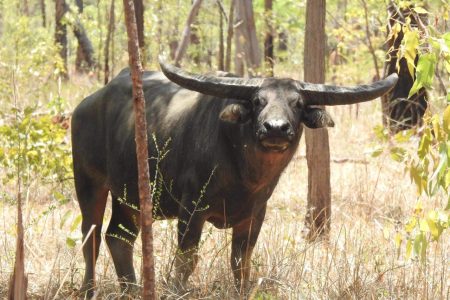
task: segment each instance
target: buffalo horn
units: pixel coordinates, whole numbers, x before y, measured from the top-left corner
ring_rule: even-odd
[[[159,61],[162,71],[168,79],[184,88],[195,91],[200,93],[223,98],[231,98],[241,100],[250,100],[255,91],[262,85],[264,79],[260,78],[255,78],[247,79],[231,77],[220,77],[216,76],[195,74],[187,72],[170,64],[166,64],[160,57]]]
[[[366,85],[362,85],[351,87],[344,87],[320,84],[315,84],[302,82],[298,82],[300,86],[301,93],[305,96],[305,101],[307,105],[340,105],[353,104],[372,100],[383,95],[391,90],[396,84],[399,76],[395,73],[382,80]]]

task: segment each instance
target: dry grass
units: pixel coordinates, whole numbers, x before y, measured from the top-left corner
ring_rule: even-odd
[[[362,105],[357,120],[347,107],[332,109],[337,126],[330,130],[330,145],[333,158],[347,158],[367,160],[366,164],[349,162],[332,164],[332,229],[329,241],[308,244],[302,237],[303,220],[305,213],[307,175],[303,140],[299,152],[286,171],[270,201],[266,219],[252,259],[254,290],[254,299],[449,299],[449,256],[450,242],[447,234],[439,244],[431,244],[426,265],[404,259],[404,246],[398,254],[392,236],[412,211],[416,200],[415,188],[404,173],[402,166],[383,156],[374,159],[365,153],[374,139],[371,128],[381,120],[376,102]],[[41,187],[41,182],[37,178],[30,188],[25,207],[26,267],[29,280],[29,294],[31,299],[65,299],[74,297],[82,279],[84,265],[79,244],[72,248],[67,247],[66,238],[80,233],[78,228],[72,234],[70,228],[79,213],[74,193],[71,202],[48,212],[49,190]],[[160,221],[155,224],[155,243],[158,293],[170,299],[231,299],[235,298],[229,265],[230,245],[230,230],[216,230],[211,226],[205,227],[200,251],[201,259],[191,279],[191,292],[186,295],[176,295],[165,282],[169,271],[176,241],[173,221]],[[13,267],[15,240],[15,207],[5,201],[0,201],[0,298],[6,297],[7,284]],[[102,243],[97,269],[97,276],[100,298],[113,299],[120,296],[110,256]],[[136,244],[135,267],[140,270],[140,244]],[[62,217],[71,210],[69,219],[61,225]],[[435,199],[431,205],[443,199]]]

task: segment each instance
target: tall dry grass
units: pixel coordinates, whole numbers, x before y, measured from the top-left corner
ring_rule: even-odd
[[[253,299],[450,299],[449,263],[450,243],[448,234],[443,236],[439,244],[430,244],[426,264],[405,259],[404,246],[398,251],[394,244],[393,234],[400,229],[413,210],[417,198],[415,188],[405,174],[402,165],[394,162],[386,154],[373,159],[367,152],[375,138],[371,128],[381,120],[379,103],[361,104],[358,118],[346,107],[330,109],[337,126],[329,131],[332,157],[338,161],[331,164],[332,204],[332,228],[329,240],[308,244],[302,237],[303,221],[306,206],[307,174],[303,140],[299,151],[285,172],[269,203],[265,222],[252,258]],[[84,265],[79,242],[71,249],[66,242],[67,237],[80,236],[79,229],[70,232],[79,213],[74,193],[69,204],[49,210],[49,192],[37,177],[29,188],[24,208],[25,228],[26,271],[29,279],[29,294],[31,299],[66,299],[75,297],[82,280]],[[169,299],[235,299],[229,262],[231,230],[218,230],[208,225],[204,229],[200,252],[201,259],[191,279],[189,293],[179,295],[166,283],[176,245],[175,221],[160,221],[155,224],[155,247],[158,294]],[[15,206],[6,200],[10,191],[2,187],[0,206],[0,299],[7,295],[7,283],[13,268],[15,240]],[[120,296],[111,259],[103,242],[97,267],[98,298],[114,299]],[[135,266],[139,273],[141,256],[139,241],[135,248]],[[444,197],[428,201],[425,205],[436,205]],[[108,206],[105,221],[109,220],[110,210]]]

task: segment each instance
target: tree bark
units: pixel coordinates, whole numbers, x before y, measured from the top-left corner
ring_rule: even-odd
[[[42,19],[42,24],[45,29],[46,26],[46,22],[47,24],[46,17],[46,7],[45,0],[40,0],[40,7]]]
[[[195,0],[193,4],[187,20],[185,26],[180,44],[179,44],[175,54],[175,65],[180,67],[180,63],[182,59],[185,54],[191,35],[191,27],[195,20],[197,16],[202,3],[202,0]]]
[[[104,60],[105,58],[104,65],[104,82],[105,86],[108,83],[110,75],[109,60],[110,46],[113,35],[115,24],[115,0],[112,0],[111,3],[109,17],[107,36],[105,43]]]
[[[239,25],[235,33],[236,37],[236,68],[241,74],[242,72],[244,60],[247,66],[247,70],[250,75],[255,75],[260,65],[261,56],[256,33],[253,9],[252,0],[241,0],[236,3],[236,17]]]
[[[73,25],[73,30],[74,34],[77,39],[78,43],[77,62],[76,61],[77,72],[83,69],[81,66],[81,62],[83,59],[86,63],[88,69],[92,69],[96,64],[94,56],[94,50],[91,42],[87,35],[85,29],[78,18]],[[78,61],[78,54],[80,57],[80,61]]]
[[[153,251],[153,242],[152,225],[153,221],[149,171],[147,129],[145,107],[145,102],[142,84],[143,68],[140,60],[139,45],[133,0],[123,0],[128,38],[128,48],[132,81],[133,85],[133,103],[135,118],[135,132],[136,148],[138,167],[138,180],[140,204],[143,268],[142,267],[143,284],[142,299],[156,299],[155,288],[155,275]]]
[[[234,30],[233,26],[234,24],[234,16],[235,4],[236,0],[231,0],[230,7],[229,15],[228,18],[227,39],[227,44],[225,62],[225,71],[229,72],[231,69],[231,55],[232,41]]]
[[[270,77],[274,76],[274,51],[273,42],[274,38],[273,31],[274,33],[273,24],[273,13],[272,8],[273,10],[272,0],[265,0],[265,11],[266,31],[264,43],[264,57],[266,66],[266,75]]]
[[[308,231],[307,239],[312,240],[320,236],[328,234],[330,229],[331,205],[330,166],[330,160],[328,130],[324,129],[306,129],[305,133],[306,143],[306,152],[308,168],[308,187],[307,210],[305,221]],[[306,82],[321,83],[325,82],[325,22],[326,0],[308,0],[306,11],[306,27],[304,57],[304,78]]]
[[[27,299],[26,290],[27,292],[27,277],[25,274],[25,269],[24,262],[25,264],[24,245],[24,232],[22,214],[22,203],[20,185],[20,178],[18,178],[19,185],[18,189],[17,210],[17,229],[16,252],[14,270],[13,274],[10,279],[8,296],[8,300],[23,300]]]
[[[224,57],[224,39],[223,20],[223,15],[222,10],[220,6],[220,2],[218,2],[219,10],[219,45],[218,64],[218,69],[223,71],[225,70]]]
[[[144,7],[143,0],[133,0],[135,11],[137,28],[138,40],[141,56],[141,60],[144,67],[146,64],[146,50],[145,46],[144,25]]]
[[[69,10],[65,0],[55,0],[55,39],[56,43],[60,48],[59,54],[63,61],[63,65],[64,69],[62,73],[63,78],[68,79],[67,58],[67,27],[63,20],[65,13]]]
[[[87,71],[81,67],[84,59],[83,51],[81,46],[79,42],[78,42],[76,55],[75,64],[75,70],[78,72]],[[83,11],[83,0],[77,0],[75,1],[77,8],[77,14],[81,14]]]

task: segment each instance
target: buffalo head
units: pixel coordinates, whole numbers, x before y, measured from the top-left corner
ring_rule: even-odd
[[[266,78],[253,78],[247,79],[235,77],[222,77],[207,75],[192,74],[181,69],[167,64],[160,60],[160,64],[163,72],[171,81],[187,89],[199,92],[203,94],[224,98],[235,99],[239,101],[225,107],[219,116],[222,121],[239,124],[251,121],[254,128],[254,138],[265,151],[284,152],[293,142],[297,141],[301,132],[301,123],[310,128],[321,128],[334,125],[332,118],[324,109],[317,106],[354,104],[375,99],[392,89],[396,84],[398,76],[393,74],[383,80],[367,85],[362,85],[351,87],[342,87],[329,85],[308,83],[290,79]]]

